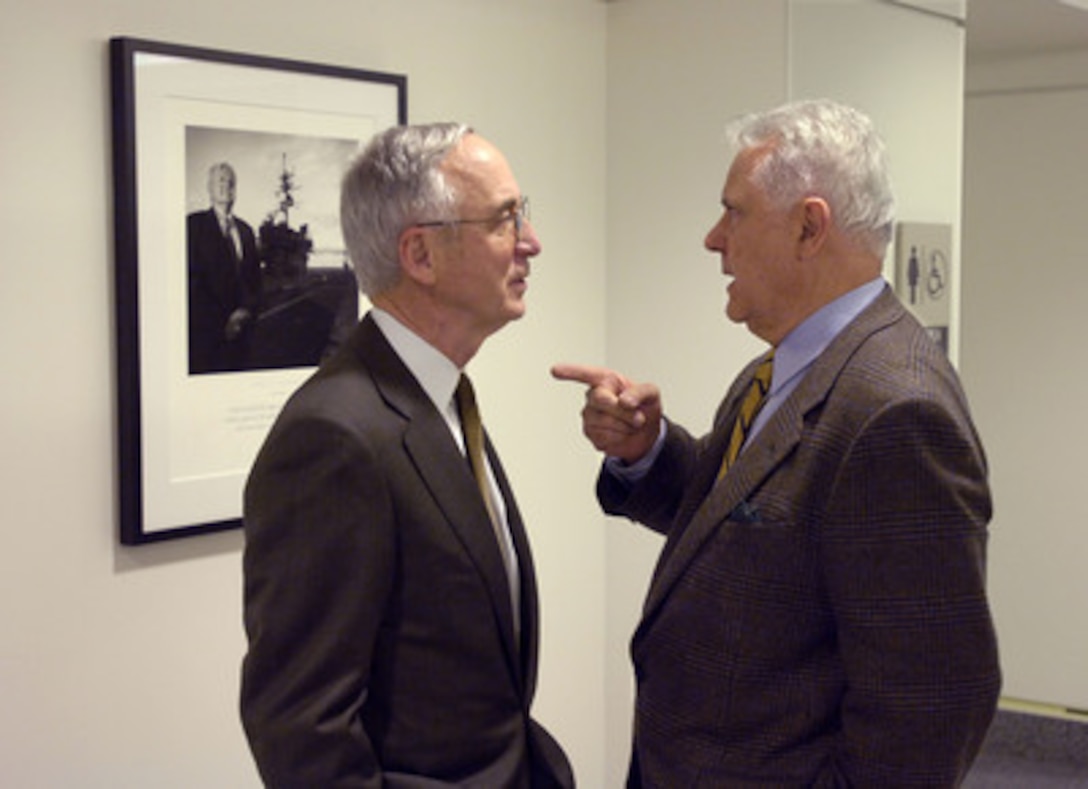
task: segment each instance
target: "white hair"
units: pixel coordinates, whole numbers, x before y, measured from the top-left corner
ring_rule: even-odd
[[[784,105],[769,111],[742,116],[726,127],[730,142],[739,150],[767,147],[768,153],[760,162],[753,176],[775,204],[782,208],[808,195],[821,197],[828,203],[833,219],[841,229],[858,239],[875,255],[882,258],[892,237],[895,211],[895,202],[887,170],[887,157],[885,145],[870,119],[858,110],[830,100],[806,100]]]

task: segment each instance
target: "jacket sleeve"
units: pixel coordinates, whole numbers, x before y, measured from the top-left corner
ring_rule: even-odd
[[[991,506],[984,458],[969,423],[929,400],[894,403],[873,414],[846,450],[831,492],[820,543],[826,587],[842,655],[846,690],[842,706],[843,750],[839,770],[851,786],[957,785],[977,753],[995,711],[1000,684],[996,639],[985,592],[985,553]]]
[[[366,699],[373,647],[391,585],[394,551],[392,505],[375,458],[356,437],[325,421],[296,421],[274,434],[254,465],[245,493],[244,615],[249,647],[243,664],[241,710],[244,727],[261,775],[268,787],[381,787],[381,769],[359,714]]]
[[[710,440],[709,436],[696,440],[683,428],[669,421],[660,453],[644,477],[632,485],[610,472],[607,465],[603,463],[598,477],[596,491],[599,503],[606,514],[626,517],[662,534],[668,534],[685,499],[695,494],[690,487],[695,471]]]

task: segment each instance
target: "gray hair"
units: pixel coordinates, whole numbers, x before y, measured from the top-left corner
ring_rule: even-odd
[[[784,105],[766,112],[746,115],[732,122],[725,130],[730,142],[739,150],[768,146],[769,154],[761,161],[753,176],[775,205],[783,209],[806,196],[819,196],[828,203],[834,220],[840,228],[860,241],[875,255],[882,258],[892,237],[895,209],[895,202],[887,170],[887,156],[884,143],[870,119],[859,110],[828,100],[807,100]]]
[[[362,292],[368,296],[379,294],[396,284],[401,274],[398,249],[399,239],[404,230],[417,222],[453,219],[456,199],[454,189],[443,176],[439,166],[449,152],[472,129],[464,124],[450,122],[423,125],[397,126],[375,135],[350,165],[341,183],[341,226],[348,253]]]

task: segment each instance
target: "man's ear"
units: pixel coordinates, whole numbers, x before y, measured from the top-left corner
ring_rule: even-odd
[[[816,253],[825,243],[831,228],[831,211],[829,206],[823,198],[817,197],[808,197],[802,202],[801,231],[799,240],[802,256],[809,257]]]
[[[426,284],[433,282],[434,272],[432,257],[432,236],[423,228],[411,227],[403,230],[398,243],[398,251],[400,266],[405,276],[415,281]]]

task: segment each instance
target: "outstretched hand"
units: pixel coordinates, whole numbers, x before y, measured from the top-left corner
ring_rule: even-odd
[[[583,432],[595,448],[609,455],[634,463],[650,450],[658,437],[662,415],[660,391],[654,384],[633,382],[618,372],[606,368],[572,364],[556,364],[550,371],[557,380],[578,382],[587,385],[585,405],[582,410]]]

